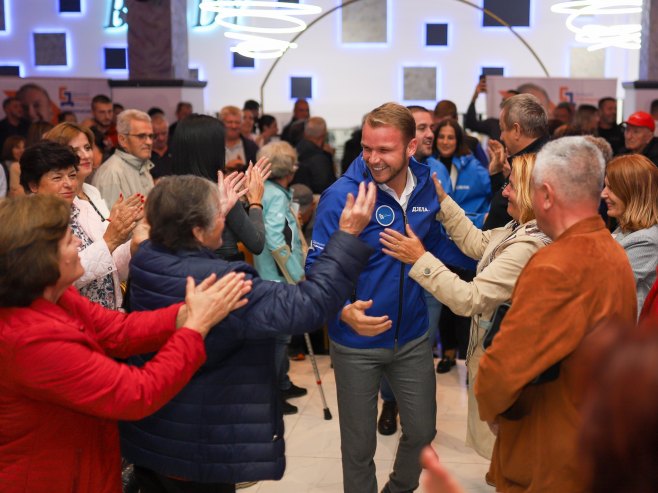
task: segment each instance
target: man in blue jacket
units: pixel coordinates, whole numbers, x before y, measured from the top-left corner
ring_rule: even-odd
[[[338,395],[344,488],[345,493],[377,493],[374,459],[376,444],[377,396],[381,377],[385,375],[397,398],[402,424],[402,433],[393,470],[383,491],[393,493],[411,491],[417,489],[420,472],[419,453],[435,436],[436,411],[435,388],[432,354],[427,339],[427,313],[422,288],[408,277],[409,267],[382,253],[379,237],[384,228],[393,228],[404,233],[406,224],[410,225],[429,250],[434,248],[441,234],[434,219],[439,207],[429,168],[413,159],[417,146],[415,122],[409,110],[395,103],[387,103],[370,112],[364,120],[362,142],[363,152],[340,179],[324,192],[319,203],[311,250],[307,260],[307,267],[319,257],[332,233],[337,229],[346,194],[355,192],[360,181],[374,181],[378,187],[374,216],[359,237],[375,250],[359,279],[353,294],[336,319],[330,321],[329,331]],[[357,333],[370,333],[370,338]]]

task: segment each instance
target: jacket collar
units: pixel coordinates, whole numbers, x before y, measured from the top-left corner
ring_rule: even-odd
[[[292,199],[292,192],[275,181],[273,180],[268,180],[265,184],[269,183],[273,186],[277,188],[281,191],[285,193],[288,198],[288,199]]]
[[[584,219],[574,224],[565,230],[555,241],[561,240],[565,238],[582,234],[586,234],[606,229],[605,224],[600,216],[596,215]]]
[[[152,243],[151,240],[147,240],[142,243],[141,248],[145,248],[153,250],[178,257],[189,257],[212,258],[217,258],[213,251],[205,247],[197,249],[179,250],[175,251],[168,249],[163,246],[157,245]]]
[[[40,313],[47,317],[52,318],[64,323],[70,323],[73,317],[67,310],[66,307],[68,298],[77,291],[71,285],[62,295],[56,303],[49,301],[42,297],[40,297],[33,301],[29,307],[23,307],[18,309],[26,309],[31,311]]]
[[[535,153],[539,152],[544,145],[549,141],[549,136],[542,136],[532,142],[524,148],[508,158],[510,164],[512,160],[515,157],[531,153]]]
[[[129,165],[137,170],[141,173],[149,170],[155,166],[149,159],[143,160],[118,148],[115,152],[119,158],[120,158]]]

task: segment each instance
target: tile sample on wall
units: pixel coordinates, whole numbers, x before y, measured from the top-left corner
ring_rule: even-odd
[[[530,0],[483,0],[483,7],[499,17],[512,26],[524,26],[526,27],[530,25]],[[483,13],[483,27],[501,27],[500,22],[490,16]]]
[[[312,99],[312,77],[290,77],[290,95],[291,99]]]
[[[81,0],[59,0],[59,13],[81,13]]]
[[[486,76],[490,75],[495,76],[504,76],[504,68],[502,67],[482,67],[481,74]]]
[[[105,66],[105,70],[112,69],[127,69],[127,48],[108,48],[104,48]]]
[[[5,10],[5,0],[0,0],[0,31],[6,31]]]
[[[437,97],[437,71],[436,67],[403,67],[403,101],[436,101]]]
[[[426,46],[448,46],[448,24],[443,23],[439,23],[433,24],[428,23],[426,26]]]
[[[233,52],[233,56],[232,65],[233,68],[255,68],[255,58],[246,57],[236,52]]]
[[[20,77],[20,67],[16,65],[0,65],[0,76],[15,76]]]
[[[342,43],[385,43],[388,41],[387,36],[387,0],[362,0],[341,9],[342,21]]]
[[[34,47],[34,62],[36,66],[67,66],[66,33],[33,33]]]
[[[570,52],[570,77],[597,78],[605,78],[605,50],[588,51],[586,47],[571,47]]]

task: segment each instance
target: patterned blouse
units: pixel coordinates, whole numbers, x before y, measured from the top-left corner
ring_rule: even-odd
[[[79,289],[80,293],[92,301],[99,304],[108,309],[116,309],[115,302],[115,295],[113,278],[111,272],[109,274],[94,280],[85,286]],[[83,250],[93,243],[91,239],[81,226],[79,220],[80,209],[72,204],[71,215],[71,226],[74,235],[81,240],[81,244],[79,251]]]

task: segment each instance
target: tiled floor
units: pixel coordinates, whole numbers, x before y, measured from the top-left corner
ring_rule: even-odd
[[[329,356],[317,356],[318,364],[328,405],[333,416],[333,420],[324,420],[321,400],[318,388],[314,380],[310,361],[291,362],[290,375],[295,384],[309,389],[309,395],[289,401],[299,407],[299,414],[285,417],[287,469],[282,480],[261,482],[243,491],[250,493],[342,493],[342,479],[339,430],[334,373],[330,367]],[[466,425],[466,408],[465,367],[460,362],[456,368],[446,375],[437,375],[437,435],[433,444],[442,461],[461,483],[467,492],[480,493],[491,493],[495,490],[484,483],[484,476],[488,468],[488,462],[464,445]],[[378,434],[378,444],[375,459],[379,488],[383,487],[392,468],[399,437],[399,432],[387,438]],[[423,492],[422,486],[417,492]]]

